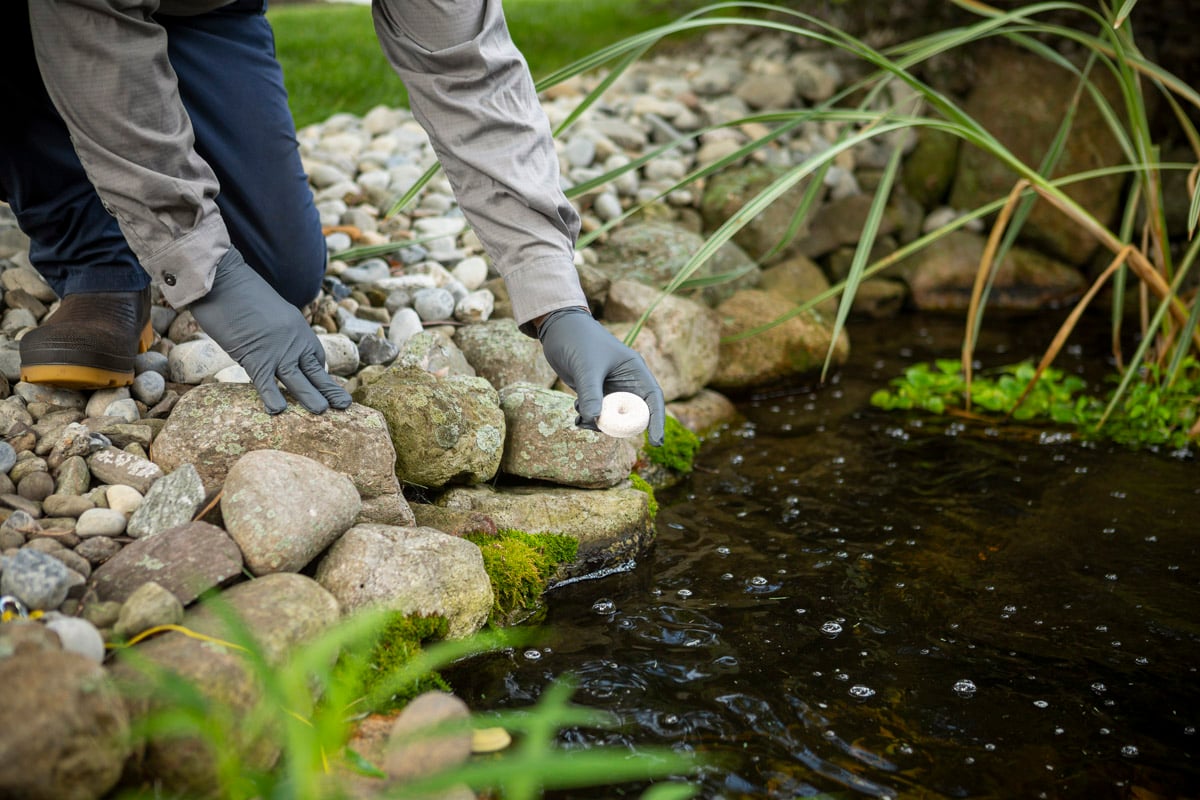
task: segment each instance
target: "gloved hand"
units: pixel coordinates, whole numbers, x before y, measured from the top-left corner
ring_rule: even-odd
[[[664,398],[660,387],[639,354],[619,341],[582,307],[571,307],[550,312],[538,327],[538,337],[542,343],[545,357],[560,378],[578,394],[575,405],[579,414],[576,425],[598,431],[596,420],[600,413],[604,394],[617,391],[630,392],[642,398],[649,408],[650,416],[648,431],[650,444],[660,447],[663,443],[665,418]]]
[[[189,306],[199,326],[247,371],[270,415],[286,411],[287,403],[275,382],[277,377],[292,395],[309,411],[320,415],[329,408],[344,409],[350,405],[351,397],[324,369],[325,355],[320,342],[297,308],[280,297],[271,286],[248,265],[236,248],[231,248],[218,264],[211,291]]]

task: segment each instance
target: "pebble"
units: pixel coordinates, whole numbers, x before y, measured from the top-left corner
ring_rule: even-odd
[[[113,537],[124,533],[127,526],[127,518],[125,513],[114,509],[106,508],[92,508],[82,513],[78,519],[75,529],[76,535],[84,539],[95,536]]]
[[[124,514],[131,514],[139,508],[144,499],[143,494],[132,487],[118,484],[107,487],[105,494],[109,509]]]
[[[54,632],[58,637],[64,650],[82,655],[98,664],[103,662],[105,657],[104,639],[94,624],[83,618],[71,617],[55,612],[45,614],[44,623],[46,628]]]
[[[58,608],[66,598],[72,583],[72,572],[58,559],[34,549],[22,548],[11,557],[0,558],[0,595],[11,595],[17,598],[30,610],[49,610]]]
[[[165,376],[157,370],[145,370],[136,376],[130,389],[133,398],[151,407],[162,398],[166,389],[166,383]]]
[[[452,317],[456,303],[452,293],[439,287],[419,290],[413,297],[413,307],[420,319],[426,322],[447,320]]]

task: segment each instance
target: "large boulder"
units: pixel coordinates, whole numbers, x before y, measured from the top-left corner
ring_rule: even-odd
[[[518,487],[499,489],[487,487],[455,488],[444,493],[435,504],[456,513],[471,512],[488,519],[498,528],[511,528],[533,533],[556,533],[574,537],[579,543],[576,561],[564,570],[564,577],[576,577],[627,564],[641,555],[654,540],[654,527],[647,494],[634,488],[622,486],[604,490],[588,490],[552,487]]]
[[[678,274],[705,243],[704,237],[675,223],[653,221],[626,225],[615,230],[603,244],[592,245],[598,257],[596,268],[611,280],[630,279],[661,289]],[[730,296],[737,288],[756,285],[760,274],[758,265],[734,242],[725,242],[713,256],[700,265],[691,277],[697,278],[729,275],[731,280],[700,289],[682,290],[680,294],[711,306]]]
[[[355,399],[367,406],[378,410],[386,420],[396,454],[395,473],[404,482],[426,487],[440,487],[450,483],[477,483],[490,480],[499,469],[505,437],[505,423],[496,390],[484,378],[452,375],[440,377],[415,366],[391,367],[373,381],[355,392]]]
[[[517,383],[506,387],[500,394],[500,404],[504,414],[507,433],[500,470],[511,475],[583,488],[608,488],[626,480],[638,458],[640,439],[618,439],[576,426],[577,413],[572,395],[534,385]]]
[[[720,344],[720,321],[716,313],[703,304],[678,296],[666,296],[661,298],[647,319],[644,330],[651,330],[656,345],[650,353],[640,332],[632,345],[648,362],[658,365],[652,370],[662,389],[666,401],[694,395],[708,383],[717,370]],[[619,280],[611,284],[604,310],[604,321],[612,323],[636,323],[658,297],[658,293],[637,281]],[[614,328],[614,333],[620,336],[624,330]]]
[[[964,231],[955,231],[944,236],[907,258],[898,265],[909,285],[912,304],[922,311],[961,312],[967,310],[986,244],[982,236]],[[1079,297],[1086,288],[1085,280],[1078,270],[1034,251],[1014,246],[1009,251],[995,274],[987,305],[989,309],[1008,312],[1030,312],[1067,303]]]
[[[368,524],[354,526],[333,545],[317,566],[316,580],[337,598],[346,613],[373,607],[381,607],[411,615],[446,617],[449,637],[464,637],[476,632],[486,623],[494,601],[491,585],[478,547],[471,542],[428,527],[402,527]]]
[[[135,721],[170,708],[172,697],[161,689],[161,684],[146,675],[166,670],[185,680],[223,712],[213,719],[231,719],[224,746],[238,748],[245,762],[266,770],[278,757],[279,745],[271,730],[253,732],[236,722],[262,701],[261,682],[242,651],[222,643],[238,638],[227,623],[227,614],[234,614],[254,638],[258,652],[268,665],[281,665],[293,648],[313,638],[340,619],[338,602],[312,579],[295,573],[276,573],[239,584],[220,594],[221,613],[206,604],[190,609],[182,625],[205,639],[172,631],[141,642],[133,649],[137,659],[119,660],[111,672],[126,693],[128,705]],[[169,795],[211,796],[217,787],[215,755],[204,740],[188,736],[152,734],[143,742],[139,754],[130,760],[127,775],[132,781],[152,781]]]
[[[979,52],[972,88],[963,109],[1023,163],[1036,170],[1058,133],[1065,110],[1071,105],[1077,91],[1078,78],[1050,60],[1022,48],[994,46]],[[1089,93],[1082,92],[1062,155],[1051,177],[1060,177],[1119,165],[1124,161],[1122,147],[1114,136],[1105,117]],[[1045,201],[1037,201],[1022,231],[1022,239],[1028,244],[1075,265],[1085,265],[1099,243],[1092,234]],[[962,148],[949,203],[957,209],[972,209],[1006,196],[1017,182],[1017,175],[1006,165],[980,148],[966,147]],[[1122,203],[1123,175],[1116,174],[1075,182],[1062,189],[1106,228],[1114,223]],[[1090,78],[1118,115],[1123,107],[1120,91],[1106,69],[1092,70]]]
[[[751,219],[734,235],[733,241],[743,249],[752,260],[761,261],[775,250],[776,258],[791,253],[808,234],[808,225],[803,225],[796,231],[790,231],[795,213],[802,201],[811,180],[811,175],[794,185]],[[707,232],[715,230],[736,214],[765,188],[785,174],[789,168],[766,164],[751,164],[722,171],[708,179],[701,201],[700,209]]]
[[[719,368],[711,383],[715,389],[733,391],[742,391],[778,383],[820,369],[831,349],[832,326],[813,309],[797,313],[797,306],[781,297],[759,290],[742,290],[716,309],[722,320],[722,339]],[[849,357],[849,339],[843,328],[832,350],[832,363],[839,366]],[[774,322],[778,323],[762,331],[742,338],[732,338]]]
[[[106,795],[119,779],[130,751],[128,714],[124,702],[100,665],[81,654],[42,647],[27,647],[8,658],[0,658],[0,680],[8,688],[0,710],[0,796],[28,800],[96,800]]]
[[[243,455],[251,450],[270,449],[300,454],[315,459],[332,470],[350,476],[363,499],[371,499],[400,492],[395,472],[395,453],[384,418],[378,411],[355,403],[345,410],[331,410],[318,416],[293,404],[282,414],[268,415],[253,385],[216,383],[198,386],[182,396],[150,448],[151,459],[168,473],[184,463],[193,463],[205,486],[212,490],[222,485],[229,468]]]
[[[143,584],[152,581],[171,592],[185,606],[210,589],[224,585],[242,575],[243,561],[240,549],[224,530],[208,523],[197,521],[130,542],[97,568],[90,578],[90,586],[100,600],[124,601]]]

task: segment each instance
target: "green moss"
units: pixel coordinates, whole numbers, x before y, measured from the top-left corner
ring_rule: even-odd
[[[655,495],[653,487],[647,481],[637,474],[633,472],[630,476],[632,487],[646,493],[648,497],[650,517],[652,521],[656,516],[659,508]]]
[[[483,556],[485,569],[490,578],[495,599],[492,614],[493,621],[508,619],[516,612],[535,607],[546,587],[560,566],[575,561],[579,544],[573,537],[550,533],[532,533],[511,529],[501,529],[494,533],[472,533],[464,537],[478,546]]]
[[[668,415],[665,420],[664,443],[661,447],[650,447],[646,449],[646,456],[650,462],[682,474],[690,473],[693,468],[694,458],[701,445],[700,438],[674,418]]]
[[[361,692],[368,700],[370,707],[361,711],[384,712],[402,707],[419,694],[433,690],[449,691],[449,687],[439,674],[431,671],[414,679],[394,685],[397,673],[405,667],[409,661],[421,652],[423,643],[444,638],[449,630],[445,617],[412,615],[394,612],[387,615],[386,621],[375,638],[342,654],[338,669],[344,679],[357,680],[361,685]]]

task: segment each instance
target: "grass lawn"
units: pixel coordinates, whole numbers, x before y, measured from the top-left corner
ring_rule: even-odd
[[[361,115],[376,105],[407,106],[407,96],[402,83],[389,66],[376,40],[369,8],[363,5],[317,3],[273,5],[268,15],[276,33],[278,57],[283,66],[291,107],[299,128],[343,111]],[[625,37],[672,21],[687,9],[702,5],[694,0],[507,0],[504,7],[513,39],[525,55],[535,79]]]

